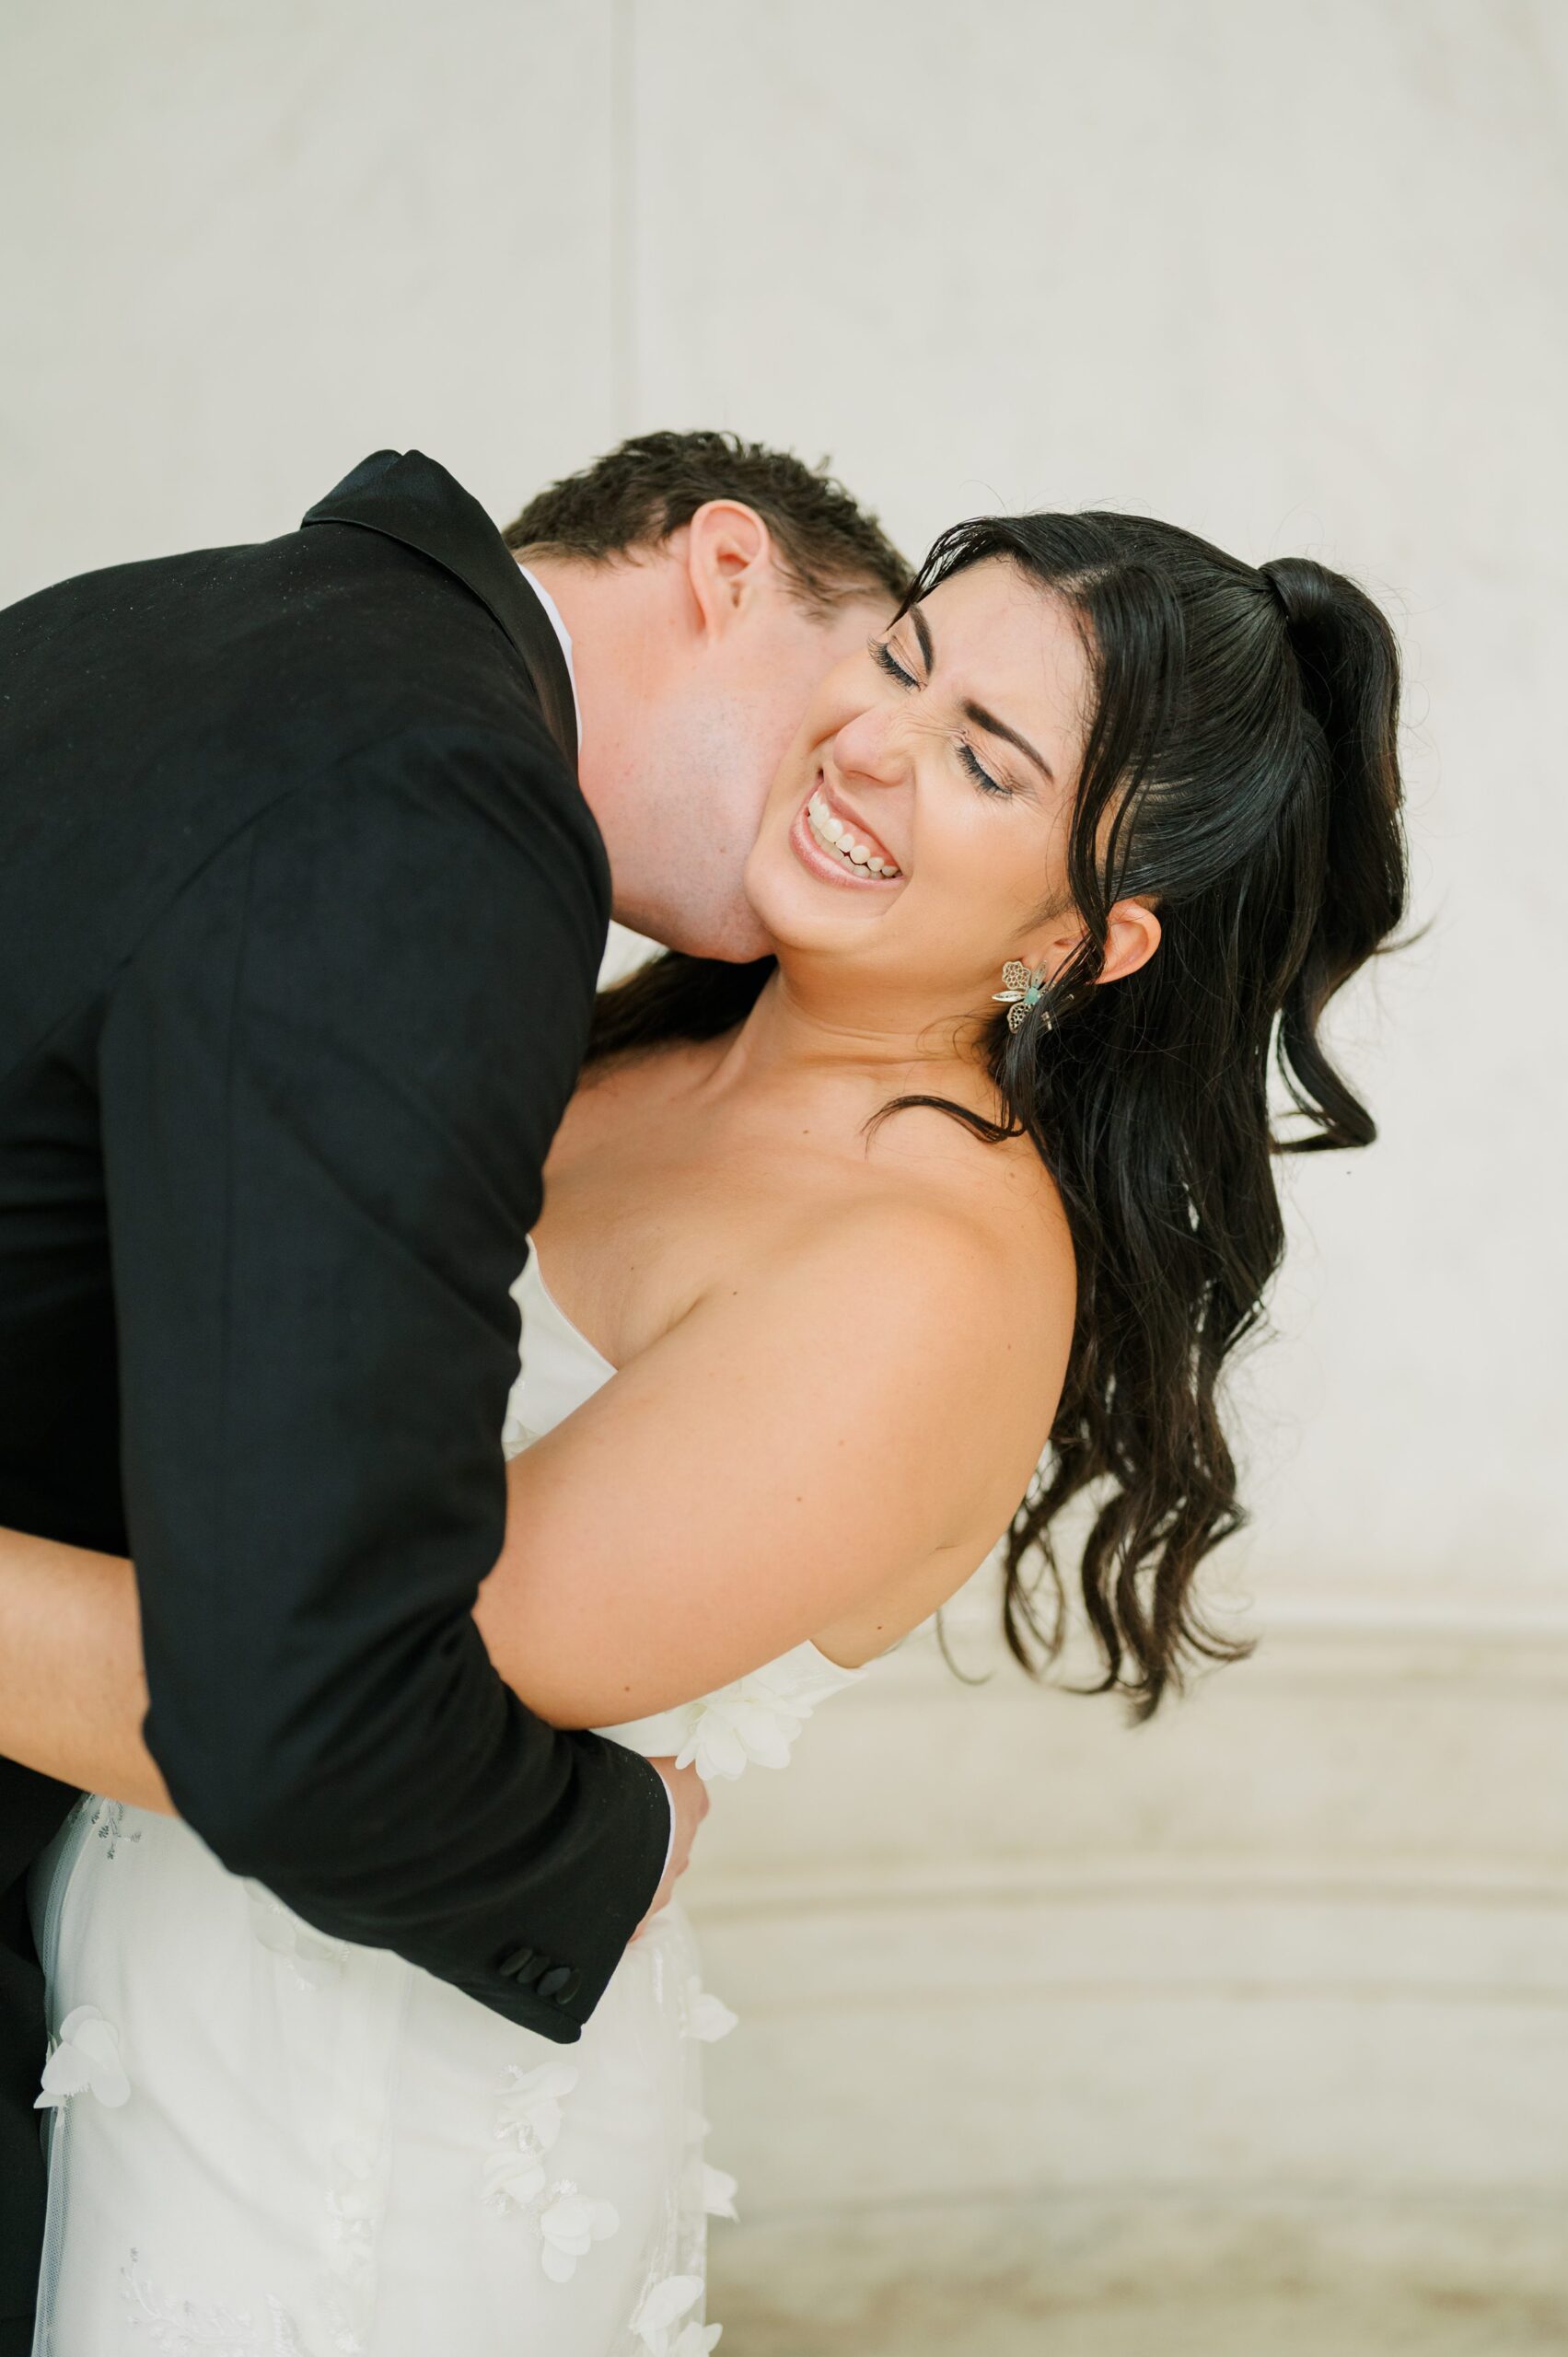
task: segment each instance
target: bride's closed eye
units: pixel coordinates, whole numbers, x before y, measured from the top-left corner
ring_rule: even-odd
[[[918,679],[898,660],[889,641],[874,637],[868,643],[868,650],[873,659],[886,673],[902,685],[918,686]]]
[[[967,739],[960,737],[955,740],[959,760],[975,783],[984,792],[1004,798],[1011,798],[1011,789],[992,775],[980,761]],[[874,638],[868,643],[868,650],[874,661],[890,677],[905,687],[918,687],[920,682],[917,677],[900,662],[889,640]]]

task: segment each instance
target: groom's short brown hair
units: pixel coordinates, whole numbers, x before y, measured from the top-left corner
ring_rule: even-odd
[[[731,499],[753,508],[765,520],[783,558],[786,574],[803,604],[824,615],[849,596],[882,592],[896,606],[909,585],[912,570],[870,513],[821,465],[813,469],[797,458],[722,431],[667,432],[633,436],[587,467],[538,493],[504,533],[510,549],[602,560],[668,539],[709,500]]]

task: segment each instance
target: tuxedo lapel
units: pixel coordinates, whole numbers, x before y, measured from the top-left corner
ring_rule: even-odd
[[[350,524],[372,529],[410,546],[452,573],[485,605],[521,655],[532,679],[544,717],[575,778],[577,742],[575,696],[565,660],[553,626],[485,512],[443,467],[418,451],[380,451],[366,458],[302,519],[303,527],[325,523]]]

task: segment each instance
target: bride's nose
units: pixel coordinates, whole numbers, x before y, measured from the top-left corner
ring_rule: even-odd
[[[874,704],[858,713],[839,729],[833,740],[834,759],[842,773],[878,785],[895,785],[904,782],[909,774],[910,751],[906,731],[900,726],[900,714],[884,704]]]

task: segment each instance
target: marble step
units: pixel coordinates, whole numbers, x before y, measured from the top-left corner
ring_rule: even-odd
[[[709,2315],[725,2325],[721,2357],[1561,2357],[1568,2343],[1568,2249],[1560,2205],[1520,2199],[1261,2200],[1238,2186],[1223,2200],[1174,2200],[1155,2189],[1114,2200],[1055,2193],[1044,2198],[963,2200],[868,2212],[807,2207],[765,2224],[719,2227],[712,2247]]]

